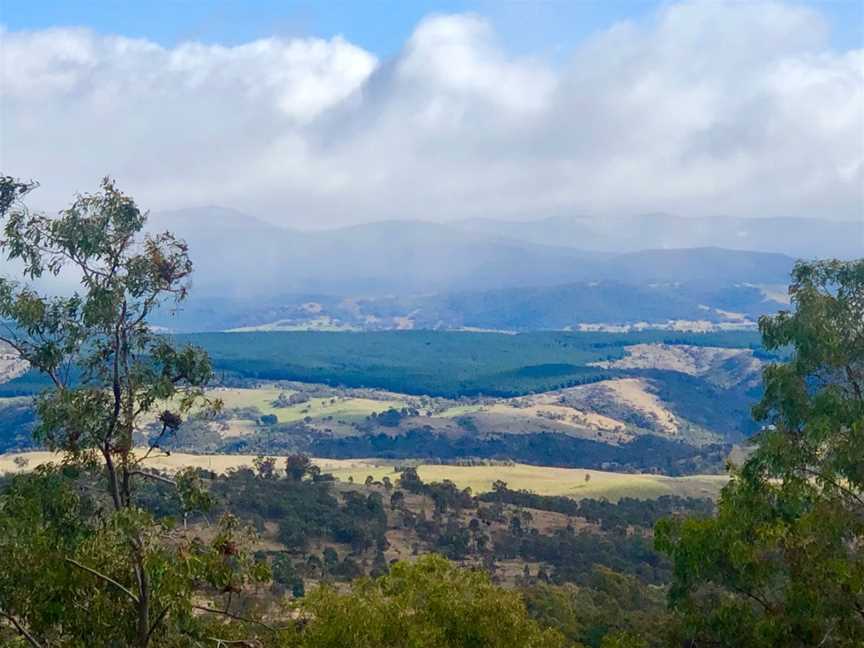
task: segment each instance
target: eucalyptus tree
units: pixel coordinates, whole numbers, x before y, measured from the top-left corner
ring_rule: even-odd
[[[59,532],[47,502],[38,502],[23,516],[20,497],[0,499],[0,522],[6,567],[14,570],[16,560],[54,559],[54,566],[43,565],[45,574],[73,573],[51,584],[33,573],[31,587],[61,607],[62,614],[46,615],[46,601],[20,595],[14,577],[0,579],[0,614],[32,645],[149,645],[175,642],[171,637],[191,636],[201,613],[212,611],[229,618],[231,610],[196,604],[195,589],[207,585],[216,596],[237,591],[246,583],[267,575],[241,548],[242,527],[233,518],[224,518],[208,544],[159,524],[135,503],[136,480],[153,479],[174,484],[187,507],[206,504],[206,494],[197,487],[194,473],[184,471],[175,480],[147,468],[147,462],[193,408],[218,408],[218,402],[208,401],[204,388],[214,373],[206,353],[192,346],[176,347],[167,336],[155,334],[147,321],[157,308],[174,308],[188,295],[192,266],[186,244],[168,232],[145,234],[146,214],[107,177],[98,192],[79,196],[55,217],[29,209],[23,200],[36,186],[5,176],[0,181],[0,218],[3,222],[2,251],[22,273],[21,280],[0,279],[1,340],[15,349],[31,368],[47,376],[51,386],[34,399],[38,419],[34,434],[39,443],[63,454],[65,470],[93,470],[103,478],[107,511],[96,507],[93,519],[71,539]],[[78,289],[70,294],[41,294],[33,285],[47,276],[77,281]],[[42,479],[55,490],[42,490],[41,498],[62,493],[68,505],[81,506],[78,495],[67,493],[54,483],[56,476],[47,468],[30,479]],[[156,424],[157,431],[143,451],[135,447],[145,426]],[[52,550],[40,553],[27,540],[41,534]]]
[[[525,648],[564,648],[565,641],[558,631],[542,627],[530,617],[520,593],[493,585],[488,575],[478,570],[460,569],[440,556],[426,555],[413,562],[395,562],[387,574],[376,579],[362,578],[355,581],[348,592],[322,586],[309,594],[296,606],[307,622],[298,628],[297,645],[304,648],[466,648],[472,647],[499,648],[514,646]]]
[[[674,559],[675,573],[670,599],[684,621],[680,630],[690,645],[735,646],[864,646],[864,259],[856,261],[801,262],[795,266],[790,292],[794,309],[759,320],[765,347],[788,354],[788,361],[769,365],[764,372],[764,396],[753,411],[763,425],[754,452],[723,491],[716,518],[663,521],[657,527],[658,546]]]

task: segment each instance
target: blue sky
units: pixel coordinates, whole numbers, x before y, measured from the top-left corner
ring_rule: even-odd
[[[150,2],[135,0],[0,0],[0,21],[10,30],[33,29],[61,26],[85,26],[100,32],[147,38],[167,46],[190,40],[212,43],[236,44],[268,36],[318,36],[327,38],[339,34],[376,55],[385,57],[395,54],[421,18],[432,13],[476,12],[488,19],[510,51],[552,57],[565,52],[585,36],[621,20],[644,18],[664,3],[653,0],[485,0],[471,2],[464,0],[327,0],[316,2],[289,0],[161,0]],[[809,0],[801,3],[816,8],[824,15],[831,28],[832,46],[840,51],[860,47],[864,42],[864,0]]]

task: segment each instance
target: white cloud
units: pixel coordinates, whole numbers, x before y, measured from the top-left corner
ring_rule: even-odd
[[[482,16],[431,16],[419,24],[397,58],[382,62],[342,39],[266,39],[234,47],[188,43],[169,49],[147,41],[66,28],[35,32],[0,32],[0,169],[43,182],[38,197],[52,208],[63,205],[74,191],[93,189],[100,176],[110,173],[143,204],[157,209],[195,204],[223,204],[291,225],[315,227],[389,218],[445,219],[469,216],[534,217],[549,213],[586,212],[599,215],[663,210],[688,215],[864,217],[864,51],[836,52],[828,49],[824,21],[813,11],[773,2],[729,3],[696,1],[666,6],[650,22],[619,24],[577,45],[570,59],[555,65],[536,59],[511,56]]]

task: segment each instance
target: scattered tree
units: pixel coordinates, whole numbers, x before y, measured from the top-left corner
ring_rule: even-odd
[[[294,481],[301,481],[309,471],[312,465],[309,457],[303,454],[293,454],[286,457],[285,463],[286,469],[286,474],[288,478]]]

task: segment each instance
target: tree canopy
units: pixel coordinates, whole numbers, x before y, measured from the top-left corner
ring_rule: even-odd
[[[245,532],[234,517],[224,516],[208,543],[158,523],[134,502],[133,495],[139,479],[156,479],[174,484],[187,509],[206,505],[207,499],[190,471],[171,479],[148,470],[146,462],[165,436],[174,432],[194,405],[207,405],[203,389],[213,373],[206,353],[191,346],[177,347],[151,330],[147,319],[157,307],[182,301],[187,294],[192,266],[185,243],[168,233],[144,234],[146,214],[107,177],[96,194],[81,195],[55,218],[29,209],[22,200],[36,185],[0,177],[0,212],[5,236],[0,244],[8,259],[22,264],[24,282],[0,279],[0,317],[4,322],[1,338],[34,368],[49,377],[53,387],[36,398],[36,438],[49,449],[62,453],[65,468],[46,468],[16,481],[0,501],[0,613],[31,646],[126,645],[172,644],[179,637],[194,637],[200,622],[193,614],[192,591],[210,588],[211,601],[268,575],[262,565],[255,565],[241,543]],[[102,494],[77,494],[60,479],[62,471],[89,471],[105,480]],[[66,295],[42,295],[29,284],[47,273],[78,281],[78,290]],[[144,451],[135,450],[133,440],[144,424],[157,419],[162,430]]]
[[[760,319],[760,328],[768,349],[791,348],[790,362],[768,366],[764,374],[765,394],[753,413],[764,426],[755,439],[756,449],[723,492],[716,518],[665,520],[657,525],[657,545],[675,560],[675,576],[670,596],[672,604],[683,616],[682,634],[697,645],[738,646],[860,646],[864,641],[864,384],[864,261],[797,263],[790,291],[794,310]]]
[[[341,648],[347,646],[358,648],[502,648],[516,646],[527,648],[552,648],[565,645],[562,637],[555,631],[543,630],[529,616],[519,593],[494,586],[484,572],[460,569],[439,556],[428,555],[413,563],[396,563],[389,574],[373,580],[362,579],[354,583],[350,592],[341,593],[331,588],[320,588],[305,598],[301,608],[309,620],[301,635],[300,646],[312,648]]]

